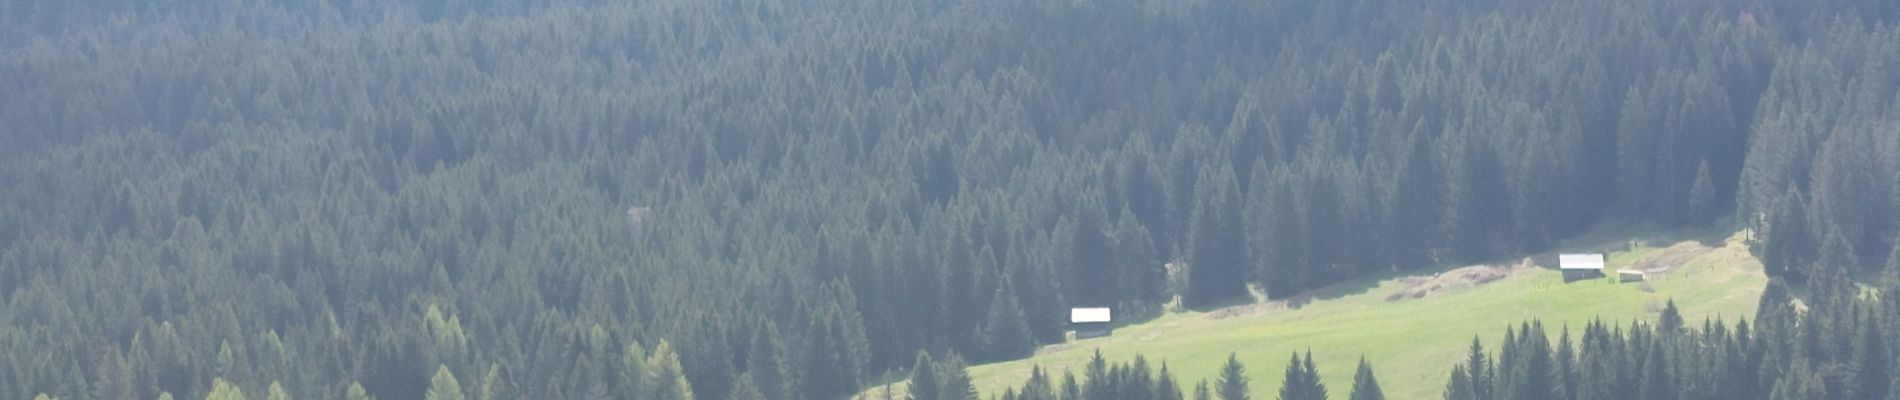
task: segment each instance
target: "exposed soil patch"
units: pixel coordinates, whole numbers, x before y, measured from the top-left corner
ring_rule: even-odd
[[[1643,270],[1648,274],[1665,274],[1677,268],[1698,257],[1715,250],[1716,249],[1691,240],[1673,245],[1658,252],[1652,256],[1635,262],[1625,269]]]
[[[1476,287],[1506,278],[1529,269],[1528,263],[1514,266],[1506,265],[1479,265],[1460,268],[1430,276],[1415,276],[1399,279],[1404,288],[1386,297],[1386,301],[1391,302],[1422,298],[1445,291]]]
[[[1404,287],[1398,292],[1386,297],[1387,302],[1421,298],[1445,291],[1476,287],[1509,277],[1527,271],[1534,266],[1527,261],[1516,265],[1478,265],[1460,268],[1428,276],[1411,276],[1398,279]],[[1313,301],[1320,296],[1329,294],[1328,289],[1320,289],[1286,299],[1238,305],[1218,309],[1205,314],[1210,319],[1221,319],[1259,315],[1298,308]]]

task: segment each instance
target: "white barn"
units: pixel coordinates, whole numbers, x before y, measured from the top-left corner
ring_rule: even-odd
[[[1112,309],[1104,307],[1092,307],[1088,308],[1072,308],[1070,325],[1077,339],[1104,336],[1108,335],[1111,329],[1112,317]]]
[[[1592,253],[1588,254],[1559,254],[1559,267],[1562,272],[1566,282],[1577,280],[1599,278],[1604,276],[1605,258],[1603,254]]]

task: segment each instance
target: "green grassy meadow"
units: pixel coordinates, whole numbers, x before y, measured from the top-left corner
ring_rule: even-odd
[[[1732,324],[1738,318],[1751,318],[1766,280],[1759,262],[1751,257],[1737,235],[1700,248],[1697,242],[1660,243],[1657,247],[1642,245],[1609,253],[1609,270],[1661,260],[1674,265],[1668,275],[1650,279],[1648,292],[1642,283],[1617,283],[1614,277],[1565,284],[1558,270],[1539,268],[1525,270],[1482,286],[1449,290],[1421,298],[1388,302],[1386,298],[1408,286],[1400,276],[1342,284],[1344,295],[1316,300],[1301,307],[1216,319],[1203,312],[1176,313],[1115,330],[1111,336],[1046,346],[1030,359],[974,366],[970,371],[984,397],[999,395],[1005,388],[1021,385],[1035,365],[1051,371],[1074,370],[1079,374],[1084,364],[1098,348],[1109,361],[1126,361],[1142,353],[1156,369],[1164,361],[1189,393],[1199,380],[1212,381],[1230,351],[1246,365],[1255,399],[1274,399],[1290,354],[1311,349],[1332,397],[1345,398],[1359,357],[1370,359],[1388,397],[1398,399],[1437,399],[1455,362],[1462,360],[1473,336],[1480,335],[1487,349],[1496,346],[1505,328],[1535,317],[1542,320],[1554,341],[1567,324],[1575,335],[1592,317],[1627,326],[1633,319],[1653,320],[1664,302],[1673,298],[1689,323],[1698,325],[1705,318],[1719,318]]]

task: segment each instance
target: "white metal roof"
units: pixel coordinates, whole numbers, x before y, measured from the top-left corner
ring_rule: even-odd
[[[1071,323],[1084,323],[1107,322],[1111,321],[1111,308],[1072,308],[1071,313]]]
[[[1602,270],[1605,266],[1604,256],[1601,254],[1559,254],[1560,268],[1566,270]]]

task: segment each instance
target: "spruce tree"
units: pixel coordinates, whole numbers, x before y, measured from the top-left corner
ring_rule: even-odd
[[[438,367],[432,378],[425,397],[428,400],[463,400],[465,397],[454,375],[443,365]]]
[[[1183,400],[1182,388],[1177,384],[1173,375],[1165,361],[1164,361],[1159,369],[1154,392],[1155,394],[1153,398],[1156,400]]]
[[[694,398],[692,389],[684,373],[679,356],[668,341],[662,340],[649,355],[645,367],[646,376],[645,381],[651,384],[646,393],[651,393],[648,399],[659,400],[690,400]]]
[[[1881,285],[1895,292],[1900,292],[1900,235],[1897,235],[1893,244],[1891,245],[1885,268],[1881,276]]]
[[[1467,359],[1465,363],[1468,382],[1467,386],[1470,398],[1476,400],[1489,400],[1493,398],[1491,394],[1495,383],[1491,368],[1491,359],[1485,354],[1479,338],[1474,336],[1473,340],[1468,352]]]
[[[1199,381],[1195,389],[1193,400],[1212,400],[1213,398],[1207,381],[1203,379],[1204,380]]]
[[[990,302],[986,323],[983,328],[985,333],[984,341],[990,357],[996,360],[1009,360],[1029,356],[1035,345],[1009,279],[1005,277],[995,292]]]
[[[1762,262],[1768,275],[1772,277],[1786,277],[1805,282],[1805,268],[1813,259],[1812,254],[1817,245],[1808,222],[1806,200],[1798,190],[1791,186],[1780,197],[1767,215],[1767,226],[1759,233],[1761,244],[1750,248],[1759,249],[1756,255]]]
[[[1311,352],[1309,349],[1303,363],[1302,384],[1306,386],[1307,398],[1313,400],[1325,400],[1329,397],[1328,392],[1321,380]]]
[[[368,393],[357,381],[352,381],[345,392],[345,400],[373,400],[376,398]]]
[[[274,381],[266,388],[266,400],[291,400],[291,397],[279,382]]]
[[[1675,333],[1682,329],[1684,322],[1675,303],[1670,298],[1667,302],[1665,307],[1658,318],[1658,325],[1660,333]]]
[[[620,362],[617,366],[617,375],[613,387],[616,392],[628,396],[634,396],[645,393],[650,390],[648,381],[647,356],[645,349],[639,343],[628,343],[622,352]]]
[[[976,400],[978,396],[972,379],[968,373],[966,365],[957,353],[951,352],[939,369],[942,375],[940,400]]]
[[[741,374],[735,378],[731,388],[728,393],[728,400],[766,400],[767,398],[760,390],[749,372]]]
[[[1579,381],[1576,354],[1567,325],[1562,330],[1555,359],[1559,381],[1561,388],[1557,391],[1560,399],[1567,400],[1577,399]]]
[[[1715,190],[1710,174],[1708,163],[1705,159],[1700,164],[1692,183],[1688,200],[1688,212],[1685,216],[1688,223],[1702,223],[1714,214]]]
[[[778,399],[790,399],[797,392],[794,386],[796,379],[790,366],[789,356],[775,325],[768,321],[760,321],[760,328],[756,329],[748,347],[746,367],[759,391],[767,398]]]
[[[1866,399],[1887,399],[1890,394],[1892,356],[1881,333],[1878,318],[1867,318],[1868,322],[1864,322],[1856,344],[1856,351],[1853,366],[1856,380],[1853,384],[1853,398]]]
[[[221,378],[214,378],[211,389],[206,398],[208,400],[242,400],[247,399],[240,388]],[[437,400],[437,397],[431,396],[427,400]],[[443,372],[438,371],[438,376]],[[458,397],[453,400],[461,400]]]
[[[1646,359],[1642,364],[1639,394],[1641,400],[1673,400],[1677,398],[1677,389],[1673,369],[1666,344],[1663,340],[1659,338],[1648,346]]]
[[[1385,400],[1384,396],[1378,382],[1368,361],[1362,356],[1356,372],[1355,371],[1354,380],[1350,395],[1350,400]]]
[[[1201,307],[1208,306],[1245,294],[1246,263],[1245,235],[1240,226],[1242,216],[1240,212],[1234,173],[1227,167],[1214,167],[1200,174],[1196,197],[1198,204],[1193,209],[1188,259],[1189,269],[1189,291],[1184,300],[1191,306]]]
[[[909,386],[909,400],[938,400],[943,390],[940,374],[936,371],[937,366],[927,352],[920,351],[911,370],[912,373]]]
[[[1308,400],[1313,397],[1313,391],[1305,383],[1307,379],[1307,371],[1304,364],[1300,364],[1300,353],[1294,353],[1286,362],[1286,374],[1281,381],[1281,395],[1278,400]]]
[[[1238,361],[1235,353],[1230,352],[1230,356],[1222,367],[1217,387],[1218,396],[1222,400],[1246,400],[1250,398],[1248,379],[1245,375],[1244,366]]]
[[[1471,381],[1464,365],[1455,365],[1452,372],[1443,396],[1444,400],[1475,400],[1476,396],[1471,386]]]

